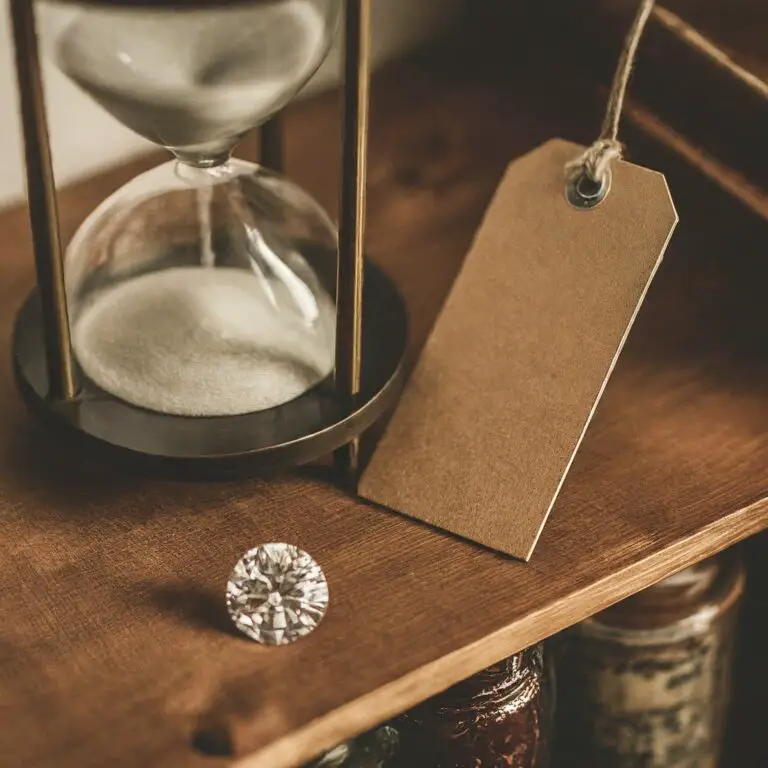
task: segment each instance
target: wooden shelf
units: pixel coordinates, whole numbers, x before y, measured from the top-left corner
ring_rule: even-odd
[[[354,499],[325,482],[320,468],[260,483],[175,484],[132,477],[61,454],[23,409],[12,384],[7,343],[14,312],[32,283],[32,264],[24,211],[14,209],[0,216],[3,250],[0,313],[3,351],[0,357],[0,512],[4,524],[0,555],[0,699],[4,714],[0,735],[0,764],[41,768],[124,766],[224,766],[232,760],[198,755],[190,745],[196,730],[226,729],[240,767],[293,768],[326,747],[384,720],[484,667],[768,525],[768,323],[765,316],[768,224],[642,133],[631,129],[625,135],[634,157],[666,172],[681,215],[680,226],[531,563],[525,565]],[[413,315],[413,349],[423,343],[506,161],[555,134],[587,142],[598,124],[601,99],[594,86],[528,67],[520,80],[422,62],[400,66],[381,77],[375,87],[370,185],[370,251],[400,284]],[[281,649],[265,649],[238,637],[229,626],[222,597],[229,569],[244,550],[260,542],[285,540],[298,544],[322,563],[331,584],[331,607],[320,629],[300,643]],[[327,207],[335,209],[338,162],[336,100],[332,94],[288,110],[289,169]],[[143,161],[66,191],[61,207],[66,236],[103,197],[150,163]]]

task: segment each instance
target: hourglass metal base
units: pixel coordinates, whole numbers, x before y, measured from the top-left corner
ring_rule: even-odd
[[[174,416],[145,410],[115,398],[81,377],[81,390],[75,399],[63,403],[49,400],[42,330],[43,324],[39,295],[35,291],[22,306],[17,318],[13,341],[14,370],[19,389],[27,405],[45,424],[79,449],[95,449],[95,454],[146,472],[188,479],[210,479],[247,476],[317,460],[355,438],[394,404],[404,377],[403,361],[407,338],[407,315],[403,300],[393,282],[379,269],[368,261],[364,291],[362,380],[361,392],[353,404],[345,403],[334,391],[330,378],[296,399],[273,409],[236,416],[199,418]]]

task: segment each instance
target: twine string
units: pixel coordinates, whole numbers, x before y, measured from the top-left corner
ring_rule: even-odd
[[[590,180],[599,184],[603,183],[613,162],[621,158],[623,154],[623,146],[618,139],[619,130],[624,102],[636,57],[640,40],[654,6],[655,0],[641,0],[640,4],[632,25],[626,37],[612,83],[605,114],[599,138],[577,158],[567,164],[566,169],[569,175],[583,174]]]

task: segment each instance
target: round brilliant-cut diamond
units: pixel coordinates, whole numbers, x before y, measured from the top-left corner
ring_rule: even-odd
[[[226,595],[229,613],[238,629],[257,642],[270,645],[288,644],[313,631],[324,617],[329,600],[328,585],[323,571],[315,560],[305,552],[292,545],[281,543],[270,543],[249,550],[236,564],[228,581]]]

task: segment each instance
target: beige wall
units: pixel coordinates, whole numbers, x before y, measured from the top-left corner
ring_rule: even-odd
[[[124,128],[94,104],[53,67],[46,64],[44,69],[49,118],[57,183],[64,183],[121,161],[146,149],[147,143]],[[414,47],[443,32],[456,16],[461,0],[373,0],[374,30],[374,61],[380,63]],[[21,149],[8,14],[8,0],[0,0],[0,138],[0,207],[15,202],[24,194],[23,168]],[[338,49],[321,70],[312,86],[316,89],[325,86],[334,79],[338,66]]]

